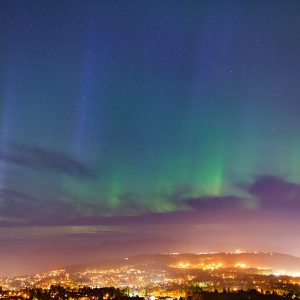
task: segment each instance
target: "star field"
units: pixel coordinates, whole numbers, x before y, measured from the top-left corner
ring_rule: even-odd
[[[300,20],[298,14],[300,3],[295,1],[80,1],[3,1],[0,5],[0,238],[7,246],[0,246],[0,253],[8,253],[17,246],[29,252],[42,248],[58,266],[65,258],[62,253],[69,247],[91,245],[98,249],[104,241],[136,241],[141,252],[147,252],[143,239],[165,241],[171,237],[170,247],[158,241],[156,251],[183,249],[188,250],[242,247],[277,250],[297,254],[298,243],[292,249],[269,242],[266,237],[276,237],[276,232],[268,225],[279,219],[288,233],[286,243],[290,244],[298,227],[294,214],[300,210],[300,118],[299,53]],[[55,254],[49,247],[50,239],[59,254]],[[244,234],[255,236],[252,245]],[[206,224],[212,224],[222,230],[216,232]],[[219,236],[219,243],[214,242],[212,236]],[[17,252],[11,258],[21,257]]]

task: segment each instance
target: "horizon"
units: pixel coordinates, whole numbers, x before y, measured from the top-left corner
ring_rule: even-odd
[[[221,254],[233,256],[254,255],[267,255],[276,256],[276,255],[289,257],[299,259],[300,261],[300,257],[295,256],[287,253],[272,252],[256,251],[247,251],[243,249],[236,249],[231,251],[225,251],[201,252],[181,252],[159,253],[143,253],[137,254],[130,256],[103,258],[96,261],[87,261],[84,263],[79,262],[75,264],[62,266],[46,270],[42,270],[34,273],[2,275],[0,274],[0,278],[7,277],[32,276],[39,274],[48,273],[55,271],[63,271],[76,272],[80,271],[97,269],[99,270],[109,268],[104,264],[115,262],[127,261],[131,259],[143,257],[164,256],[180,257],[181,256],[208,256],[212,255],[212,256]]]
[[[273,255],[288,256],[294,258],[300,259],[300,257],[290,254],[286,253],[263,251],[249,251],[242,249],[234,249],[236,250],[226,251],[224,250],[208,252],[180,252],[152,253],[143,253],[135,254],[131,256],[116,256],[104,258],[100,258],[97,260],[87,260],[82,262],[78,261],[70,265],[63,265],[53,266],[52,268],[36,270],[36,272],[28,273],[4,274],[0,274],[0,278],[7,277],[29,276],[34,275],[41,273],[48,273],[54,271],[65,271],[69,269],[78,268],[78,270],[86,270],[91,268],[95,268],[100,270],[108,267],[102,267],[101,264],[110,262],[111,261],[122,260],[126,260],[139,257],[156,256],[174,256],[191,255],[196,256],[215,255],[219,254],[232,255],[237,255],[237,256],[242,254],[246,255],[250,254],[259,255]]]
[[[36,1],[3,0],[0,6],[0,274],[32,273],[102,258],[131,256],[140,253],[216,251],[242,248],[254,251],[286,253],[300,257],[299,223],[300,203],[300,75],[299,60],[300,38],[300,0],[249,1],[229,0],[104,1],[90,0]]]

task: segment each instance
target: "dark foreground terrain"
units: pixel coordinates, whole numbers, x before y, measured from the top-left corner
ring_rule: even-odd
[[[3,290],[0,286],[0,299],[37,300],[46,300],[50,299],[61,300],[71,299],[82,300],[141,300],[149,299],[154,300],[167,300],[178,299],[169,296],[163,297],[164,296],[156,297],[153,295],[147,295],[143,297],[136,296],[130,297],[127,289],[123,290],[111,287],[107,288],[99,288],[83,287],[76,289],[68,289],[58,285],[56,286],[51,286],[50,289],[33,288],[29,288],[16,291],[11,291]],[[276,292],[251,290],[246,291],[242,290],[235,291],[225,289],[220,292],[216,290],[215,291],[211,291],[188,289],[186,292],[186,296],[178,298],[181,300],[256,300],[269,300],[292,299],[300,299],[300,295],[293,293],[278,295]]]

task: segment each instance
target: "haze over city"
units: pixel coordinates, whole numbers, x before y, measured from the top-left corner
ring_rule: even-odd
[[[299,66],[300,36],[300,2],[295,0],[163,1],[69,1],[8,0],[0,3],[0,276],[37,273],[70,266],[95,263],[108,258],[122,258],[140,254],[177,253],[193,253],[244,249],[248,251],[279,252],[300,257],[299,223],[300,201],[300,70]]]

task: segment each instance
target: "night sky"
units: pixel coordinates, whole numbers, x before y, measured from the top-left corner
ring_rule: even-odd
[[[279,251],[300,256],[299,232],[300,190],[300,6],[299,0],[215,1],[74,1],[23,1],[7,0],[0,2],[0,274],[28,273],[66,265],[140,253],[162,252],[231,250],[236,249]]]

